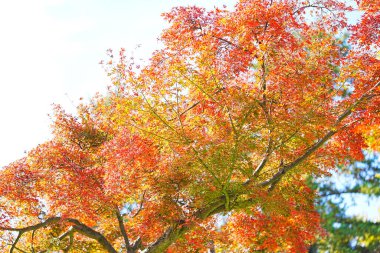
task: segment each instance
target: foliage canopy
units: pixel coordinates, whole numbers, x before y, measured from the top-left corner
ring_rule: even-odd
[[[90,103],[79,106],[77,116],[72,116],[56,105],[52,140],[38,146],[25,157],[5,167],[0,173],[0,193],[2,242],[4,249],[37,252],[49,249],[67,252],[203,252],[208,249],[229,252],[267,251],[305,252],[320,231],[319,216],[313,206],[315,192],[307,186],[307,177],[325,175],[335,164],[362,158],[362,148],[377,143],[372,139],[379,135],[380,79],[380,62],[376,55],[379,45],[380,3],[376,0],[358,0],[356,7],[346,6],[344,1],[330,0],[307,1],[241,0],[232,11],[217,8],[210,12],[198,7],[178,7],[162,16],[171,24],[162,34],[163,49],[155,51],[148,66],[140,67],[121,50],[118,58],[109,50],[110,60],[106,65],[113,83],[107,95],[95,97]],[[346,14],[355,9],[363,11],[362,19],[355,25],[347,25]],[[337,34],[344,30],[351,35],[348,41]]]

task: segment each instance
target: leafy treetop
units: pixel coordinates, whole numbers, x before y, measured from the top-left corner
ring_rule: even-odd
[[[379,46],[379,2],[374,0],[357,1],[355,8],[337,0],[302,1],[240,0],[233,11],[217,8],[210,12],[198,7],[178,7],[162,16],[171,24],[162,34],[163,49],[156,51],[147,66],[141,68],[121,50],[118,58],[109,50],[110,62],[106,65],[113,83],[107,95],[95,97],[90,103],[79,106],[77,116],[72,116],[56,105],[52,140],[38,146],[25,157],[5,167],[1,172],[0,192],[2,245],[11,252],[61,250],[65,252],[202,252],[207,250],[228,252],[267,251],[305,252],[320,231],[318,214],[313,209],[314,192],[306,184],[309,175],[325,175],[334,164],[362,158],[362,148],[372,144],[380,122],[380,61],[375,57]],[[365,12],[356,25],[347,24],[346,15],[355,9]],[[351,35],[348,41],[337,35],[344,30]]]

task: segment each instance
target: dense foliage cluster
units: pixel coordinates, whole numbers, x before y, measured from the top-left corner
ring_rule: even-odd
[[[358,0],[354,6],[346,6],[345,1],[331,0],[304,1],[300,0],[240,0],[232,11],[223,8],[210,11],[197,7],[178,7],[163,16],[171,24],[162,34],[163,48],[154,53],[148,65],[141,67],[121,50],[117,57],[109,50],[110,61],[106,65],[113,83],[106,95],[95,97],[90,103],[79,106],[77,116],[72,116],[56,105],[52,139],[29,152],[26,157],[14,162],[0,171],[0,225],[3,250],[27,252],[50,250],[69,252],[216,252],[306,252],[323,231],[319,226],[319,216],[314,207],[315,191],[308,186],[308,177],[328,174],[330,168],[353,159],[363,159],[362,149],[369,145],[376,149],[380,120],[380,61],[377,57],[380,42],[379,31],[380,5],[377,0]],[[361,10],[364,16],[354,25],[347,24],[347,15],[354,10]],[[348,39],[338,34],[343,31],[351,35]]]

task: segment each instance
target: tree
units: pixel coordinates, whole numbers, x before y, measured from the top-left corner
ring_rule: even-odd
[[[38,252],[52,250],[67,252],[216,252],[305,252],[320,231],[319,216],[313,207],[315,192],[307,186],[307,177],[328,174],[328,170],[337,163],[343,164],[349,159],[362,159],[361,149],[367,145],[364,133],[378,129],[380,96],[380,61],[375,57],[380,41],[368,27],[380,28],[370,17],[377,17],[379,8],[376,1],[358,1],[358,8],[364,11],[364,18],[355,25],[348,25],[345,15],[354,9],[336,0],[311,1],[240,0],[233,11],[217,8],[210,12],[198,7],[178,7],[163,15],[171,24],[161,37],[164,47],[154,53],[148,65],[142,67],[126,56],[123,48],[117,58],[109,51],[110,61],[105,65],[113,82],[107,95],[94,97],[90,103],[79,106],[77,116],[72,116],[56,105],[52,140],[38,146],[21,159],[1,170],[1,226],[3,247],[11,252]],[[349,53],[342,49],[342,40],[335,35],[344,29],[352,34]]]
[[[346,168],[342,168],[333,180],[326,178],[316,185],[321,196],[318,202],[318,206],[320,210],[324,226],[330,235],[320,239],[314,248],[320,250],[317,252],[376,252],[380,250],[380,226],[379,222],[361,217],[347,215],[347,209],[358,204],[348,202],[350,196],[354,201],[359,194],[362,199],[375,200],[380,196],[380,174],[379,153],[367,152],[364,160],[360,162],[356,162]],[[336,186],[338,180],[340,181],[340,185]]]

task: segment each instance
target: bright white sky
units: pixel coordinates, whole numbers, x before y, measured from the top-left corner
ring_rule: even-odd
[[[47,140],[50,136],[49,126],[51,122],[47,114],[52,112],[52,103],[62,104],[68,111],[74,111],[80,97],[88,99],[98,92],[104,92],[109,81],[98,62],[106,58],[105,50],[109,48],[116,50],[123,47],[129,52],[134,51],[137,45],[141,44],[137,57],[148,59],[152,51],[158,47],[157,38],[165,24],[160,14],[178,5],[197,5],[209,8],[226,4],[229,8],[235,4],[236,0],[89,0],[0,0],[0,167],[5,165],[23,156],[24,152]]]
[[[51,121],[47,115],[52,111],[52,103],[62,104],[68,111],[73,111],[79,101],[79,97],[90,98],[97,92],[105,91],[108,81],[107,77],[99,64],[100,60],[107,58],[105,52],[109,48],[117,50],[123,47],[129,52],[134,51],[137,45],[141,44],[141,48],[137,51],[138,55],[145,59],[149,58],[151,52],[158,47],[157,38],[165,24],[160,14],[178,5],[197,5],[209,8],[226,4],[232,7],[235,1],[231,0],[159,0],[6,0],[0,0],[0,141],[0,167],[23,156],[25,151],[48,139],[50,131],[49,126]]]

